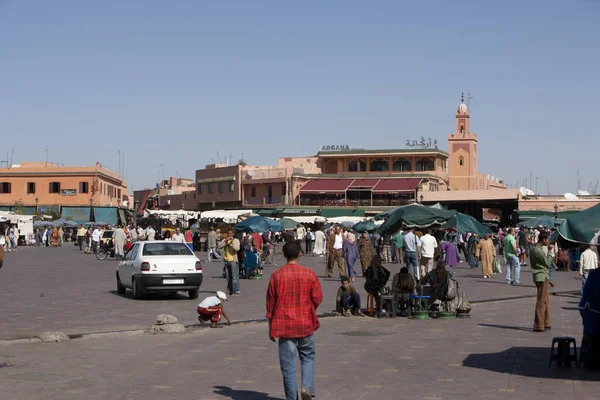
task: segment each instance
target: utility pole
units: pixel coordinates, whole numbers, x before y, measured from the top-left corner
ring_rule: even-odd
[[[549,181],[548,180],[546,181],[547,187],[547,194],[549,197]]]
[[[539,177],[536,177],[536,194],[540,193],[538,191],[538,183]]]
[[[534,186],[533,185],[532,176],[532,170],[530,170],[529,186]],[[529,188],[531,191],[531,187]]]

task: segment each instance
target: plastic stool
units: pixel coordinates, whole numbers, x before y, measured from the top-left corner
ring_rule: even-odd
[[[571,365],[571,361],[575,361],[575,365],[579,367],[577,356],[577,349],[576,342],[575,338],[571,337],[554,337],[552,341],[551,352],[549,366],[551,366],[553,360],[556,360],[558,367],[563,365],[569,369]],[[558,344],[556,354],[554,351],[554,347],[557,342]],[[571,343],[573,346],[574,353],[572,355],[571,351]]]
[[[375,297],[371,294],[369,292],[367,299],[367,305],[366,312],[371,316],[373,316],[376,310],[375,307]]]
[[[378,307],[378,317],[380,318],[385,315],[392,318],[396,318],[397,310],[396,295],[380,295],[380,301]],[[389,303],[389,307],[385,306],[385,312],[383,312],[384,306]]]

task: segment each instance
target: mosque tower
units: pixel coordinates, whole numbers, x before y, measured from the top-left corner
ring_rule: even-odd
[[[477,167],[477,146],[478,140],[476,134],[471,132],[469,127],[470,117],[469,111],[467,107],[464,103],[464,92],[461,96],[461,103],[458,108],[456,114],[456,132],[448,135],[449,171],[449,190],[474,190],[479,189]]]

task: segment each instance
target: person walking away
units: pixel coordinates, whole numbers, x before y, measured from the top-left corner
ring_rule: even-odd
[[[61,247],[63,243],[64,239],[64,232],[62,226],[58,229],[58,246]]]
[[[519,231],[518,240],[520,266],[527,266],[527,261],[526,259],[529,252],[529,245],[526,231],[523,225]]]
[[[240,249],[240,243],[238,239],[234,238],[233,230],[229,230],[227,238],[221,241],[218,248],[222,251],[224,263],[227,270],[227,288],[230,295],[238,296],[241,295],[239,277],[239,268],[237,256],[237,253]]]
[[[322,300],[322,289],[318,278],[311,269],[300,266],[301,248],[297,242],[292,241],[285,244],[283,248],[283,253],[287,260],[287,265],[273,272],[269,282],[266,299],[266,316],[269,321],[269,337],[272,342],[279,340],[279,357],[286,400],[297,400],[296,354],[299,355],[301,366],[301,400],[309,400],[315,396],[314,372],[315,352],[315,342],[314,333],[320,326],[317,316],[316,311]]]
[[[401,230],[400,230],[393,236],[392,237],[392,242],[393,250],[395,258],[395,262],[398,264],[402,264],[404,259],[403,254],[404,237]]]
[[[42,244],[42,234],[39,228],[36,228],[34,231],[35,245],[36,247],[40,247]]]
[[[367,268],[371,265],[373,258],[375,254],[375,250],[373,246],[370,238],[368,232],[363,232],[362,236],[358,242],[358,251],[361,264],[362,272],[363,277]]]
[[[77,233],[77,240],[80,252],[81,251],[83,250],[83,243],[85,240],[87,230],[81,225],[80,224]]]
[[[382,245],[382,259],[383,257],[385,263],[392,263],[392,239],[390,235],[385,233],[382,237],[381,241]]]
[[[421,276],[424,276],[434,269],[433,265],[435,250],[438,246],[437,241],[431,234],[429,229],[424,236],[420,238],[421,244],[421,253],[420,270]]]
[[[325,235],[322,230],[321,228],[314,233],[315,240],[314,247],[314,255],[318,255],[319,257],[323,257],[325,253],[325,239],[326,239]]]
[[[187,229],[184,234],[184,239],[186,244],[190,249],[193,253],[194,252],[193,237],[192,231],[189,229]]]
[[[521,265],[517,256],[517,249],[518,249],[515,237],[513,228],[509,228],[503,242],[504,254],[506,261],[506,283],[516,285],[520,284],[520,269]]]
[[[548,290],[549,284],[549,269],[552,262],[551,255],[546,255],[542,247],[547,245],[550,252],[553,247],[549,242],[549,236],[547,232],[543,232],[539,234],[538,242],[530,251],[530,261],[533,275],[533,279],[537,289],[534,324],[533,329],[534,332],[541,332],[551,329],[550,314],[550,302]]]
[[[307,230],[305,236],[305,248],[306,250],[305,254],[308,255],[312,255],[313,251],[314,235],[311,231],[311,228],[307,228]]]
[[[413,227],[408,232],[404,237],[405,257],[407,267],[409,268],[409,272],[411,272],[415,278],[415,279],[419,279],[418,261],[421,242],[419,238],[415,235]]]
[[[217,324],[221,321],[221,316],[224,316],[228,322],[229,327],[232,324],[224,309],[223,302],[227,302],[227,298],[225,293],[221,291],[217,291],[215,296],[210,296],[206,298],[198,304],[197,313],[199,314],[198,319],[201,324],[207,321],[211,321],[210,328],[222,328],[222,325]]]
[[[15,236],[14,231],[12,227],[10,227],[7,229],[8,235],[8,243],[6,243],[7,251],[8,252],[16,251],[15,246]]]
[[[306,232],[306,230],[302,225],[298,224],[296,230],[296,240],[299,242],[300,246],[305,238]]]
[[[463,233],[459,233],[458,238],[458,251],[460,255],[461,251],[465,259],[465,262],[468,262],[468,255],[464,237]],[[458,260],[459,262],[461,261],[459,260]]]
[[[222,259],[221,258],[217,252],[216,253],[217,243],[217,235],[215,231],[213,226],[211,226],[208,234],[207,241],[207,262],[211,262],[213,258],[213,256],[218,260]]]
[[[112,236],[115,254],[115,259],[120,260],[124,258],[124,249],[127,237],[123,229],[118,224],[112,234]]]
[[[327,275],[329,278],[333,277],[333,267],[334,263],[337,263],[339,274],[339,276],[343,276],[344,274],[343,246],[343,235],[339,226],[336,226],[335,230],[331,234],[328,240],[328,250],[329,256],[327,266]]]
[[[355,280],[356,274],[354,270],[354,266],[359,256],[358,251],[358,247],[354,233],[349,233],[348,239],[343,242],[343,256],[346,266],[347,272],[347,276],[353,283]]]
[[[13,251],[17,251],[18,247],[18,243],[20,235],[20,232],[17,225],[14,225],[12,229],[13,229],[14,242],[13,247]]]
[[[458,261],[457,248],[455,244],[450,241],[443,241],[441,245],[442,252],[445,254],[445,262],[448,267],[453,267],[457,265]]]
[[[493,277],[493,262],[496,256],[496,250],[492,238],[490,234],[481,239],[476,249],[476,257],[481,261],[484,280]]]
[[[371,236],[372,243],[375,250],[375,255],[380,256],[381,256],[381,248],[382,240],[380,233],[376,231],[374,231]]]
[[[586,244],[582,253],[580,257],[580,262],[579,273],[582,278],[582,295],[583,293],[583,289],[588,278],[590,272],[598,267],[598,259],[596,254],[592,248],[591,244]]]

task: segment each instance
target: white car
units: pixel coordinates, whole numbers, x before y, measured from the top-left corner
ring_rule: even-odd
[[[187,291],[190,299],[197,299],[203,278],[202,265],[200,261],[185,243],[166,241],[154,241],[146,242],[142,241],[135,243],[125,255],[123,260],[119,264],[116,272],[117,290],[119,294],[125,294],[127,288],[132,289],[134,299],[141,299],[146,292],[168,292],[175,293],[179,291]]]

